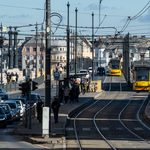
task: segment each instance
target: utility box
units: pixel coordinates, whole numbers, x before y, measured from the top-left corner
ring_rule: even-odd
[[[43,107],[42,121],[42,137],[47,138],[49,138],[49,107]]]

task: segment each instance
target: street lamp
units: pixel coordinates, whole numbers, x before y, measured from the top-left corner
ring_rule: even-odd
[[[3,53],[2,49],[3,47],[3,43],[4,41],[2,36],[0,36],[0,44],[1,52],[0,50],[1,56],[1,85],[3,82],[3,75],[2,77],[3,68],[2,64],[3,60]]]

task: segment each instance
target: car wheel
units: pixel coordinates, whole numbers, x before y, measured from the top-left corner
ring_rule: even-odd
[[[6,128],[7,126],[6,122],[3,126],[3,128]]]

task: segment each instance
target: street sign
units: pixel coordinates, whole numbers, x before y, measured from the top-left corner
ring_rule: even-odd
[[[55,78],[59,78],[60,74],[59,72],[54,72],[54,76]]]

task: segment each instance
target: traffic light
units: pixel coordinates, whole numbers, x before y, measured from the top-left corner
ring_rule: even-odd
[[[20,88],[18,89],[22,91],[22,93],[21,94],[25,96],[26,90],[27,90],[27,86],[26,82],[19,84]]]
[[[29,82],[25,82],[18,85],[20,86],[19,90],[23,91],[22,92],[21,94],[25,96],[27,94],[28,97],[29,93],[29,88],[30,90],[29,86]]]
[[[38,83],[34,81],[32,81],[32,91],[36,90],[37,88],[38,90],[37,84],[38,86]]]

